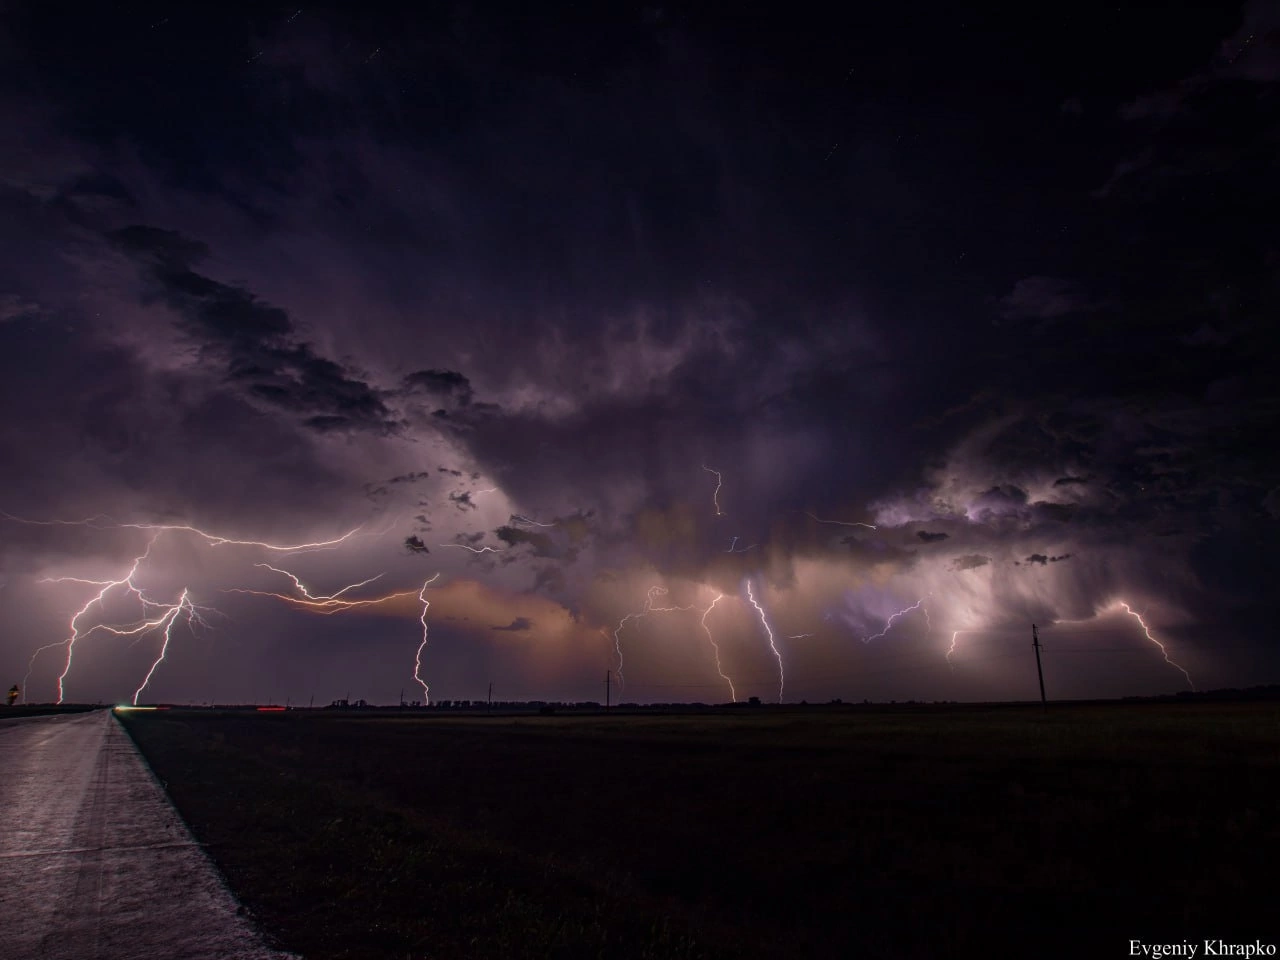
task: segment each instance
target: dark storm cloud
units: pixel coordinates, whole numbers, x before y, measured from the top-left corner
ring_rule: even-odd
[[[298,340],[296,327],[285,311],[260,301],[248,291],[210,279],[190,269],[210,254],[206,246],[177,232],[143,225],[134,225],[109,233],[108,240],[146,269],[158,295],[180,316],[179,327],[200,344],[204,353],[220,358],[225,364],[225,382],[237,385],[252,397],[300,416],[304,425],[318,432],[353,431],[391,432],[400,427],[377,390],[331,360],[318,354],[310,344]]]
[[[420,391],[436,397],[449,398],[462,405],[470,403],[473,393],[472,387],[467,377],[454,371],[440,370],[423,370],[407,375],[403,382],[405,390]]]
[[[680,14],[661,26],[619,9],[602,43],[550,12],[533,27],[469,11],[442,31],[408,15],[322,13],[262,30],[249,51],[239,15],[191,18],[195,38],[139,50],[123,14],[50,19],[3,69],[51,97],[55,150],[14,110],[30,159],[4,157],[0,201],[10,276],[0,291],[0,369],[6,409],[25,411],[2,434],[15,460],[3,501],[145,503],[180,515],[204,504],[248,520],[292,510],[327,519],[321,494],[409,500],[429,455],[443,482],[498,488],[492,499],[457,490],[413,520],[474,547],[486,533],[455,534],[458,523],[490,527],[510,510],[541,519],[590,514],[576,541],[510,524],[495,534],[510,551],[489,567],[604,621],[620,611],[583,602],[598,571],[736,581],[748,572],[787,585],[797,557],[854,580],[872,570],[896,591],[937,573],[937,616],[958,581],[973,602],[1014,558],[1079,559],[1032,577],[1082,618],[1122,588],[1144,589],[1210,618],[1212,595],[1242,602],[1267,571],[1280,482],[1274,437],[1276,264],[1267,210],[1277,183],[1263,46],[1240,27],[1168,14],[1202,48],[1223,36],[1237,45],[1228,68],[1188,60],[1183,46],[1148,43],[1145,17],[1073,18],[1060,45],[1008,43],[1023,27],[965,33],[877,7],[884,29],[822,32]],[[129,315],[134,285],[95,246],[104,233],[145,272],[150,296],[172,310],[204,362],[177,373],[142,355],[154,332]],[[121,330],[67,335],[101,308]],[[398,535],[386,541],[401,556],[428,552],[423,539]],[[982,613],[1007,617],[1021,599],[993,593]],[[880,524],[879,531],[819,526],[803,515]],[[1158,101],[1168,77],[1213,74]],[[34,319],[47,324],[41,349],[23,352]],[[723,472],[719,515],[703,463]],[[1080,49],[1099,67],[1081,90]],[[71,263],[86,265],[84,289],[67,282]],[[1019,130],[1018,151],[996,149],[1009,129]],[[760,548],[728,556],[731,537]]]
[[[527,631],[533,628],[533,621],[526,617],[517,617],[508,624],[504,626],[491,626],[490,630],[503,631]]]
[[[460,510],[464,511],[477,509],[478,505],[472,500],[473,494],[472,490],[463,492],[452,492],[448,494],[448,499]]]
[[[1001,316],[1009,320],[1032,319],[1049,320],[1096,308],[1080,289],[1078,284],[1066,279],[1043,276],[1032,276],[1018,280],[1012,291],[1000,299]]]
[[[524,544],[532,547],[533,555],[540,557],[558,557],[560,553],[551,537],[545,534],[528,530],[518,527],[506,525],[498,528],[494,531],[496,537],[512,547]]]

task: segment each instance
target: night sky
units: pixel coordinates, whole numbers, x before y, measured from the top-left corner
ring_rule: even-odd
[[[984,13],[904,4],[856,5],[840,19],[792,3],[751,17],[736,5],[433,5],[411,13],[389,7],[6,4],[0,16],[0,512],[0,668],[33,701],[65,699],[129,701],[158,658],[141,701],[415,700],[452,698],[602,699],[609,669],[615,701],[1028,699],[1038,696],[1030,624],[1040,627],[1049,697],[1127,696],[1280,680],[1275,553],[1280,524],[1276,315],[1280,302],[1280,8],[1264,2],[1208,6],[1110,2]]]

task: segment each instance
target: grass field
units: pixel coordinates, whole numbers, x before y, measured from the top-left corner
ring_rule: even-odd
[[[309,958],[427,958],[960,957],[1129,956],[1129,940],[1279,939],[1273,875],[1280,858],[1280,704],[1087,705],[1054,709],[941,707],[695,716],[460,718],[332,715],[317,711],[264,715],[173,711],[121,717],[176,803],[251,912],[281,944]]]

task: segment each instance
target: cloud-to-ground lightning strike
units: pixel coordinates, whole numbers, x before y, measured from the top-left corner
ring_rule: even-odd
[[[440,573],[438,571],[434,576],[425,581],[418,593],[419,600],[423,603],[423,609],[419,619],[422,626],[422,638],[416,650],[413,674],[413,679],[423,687],[423,706],[429,705],[429,686],[421,676],[422,656],[428,641],[428,635],[427,614],[430,604],[426,596],[427,587],[440,577]]]
[[[136,706],[142,693],[145,689],[159,666],[164,660],[171,640],[173,624],[184,607],[188,609],[188,623],[194,614],[194,608],[190,606],[189,590],[184,589],[177,604],[173,606],[166,616],[163,633],[163,642],[157,658],[152,664],[142,682],[133,695],[132,704]]]
[[[776,646],[773,633],[767,621],[764,610],[754,597],[750,580],[746,584],[748,599],[758,612],[760,620],[767,634],[769,645],[778,663],[779,675],[779,693],[778,702],[782,703],[785,678],[783,663],[780,652]]]
[[[67,651],[63,669],[58,678],[58,704],[65,699],[65,684],[73,663],[76,642],[99,630],[117,636],[133,636],[139,639],[145,634],[155,629],[163,629],[164,640],[160,652],[134,696],[134,703],[165,657],[172,637],[172,627],[184,610],[188,625],[208,627],[190,596],[189,588],[185,588],[176,604],[165,604],[150,600],[133,581],[142,562],[149,558],[151,550],[163,532],[159,531],[153,536],[142,554],[135,558],[126,576],[120,579],[97,581],[74,577],[46,578],[40,582],[54,583],[71,582],[97,586],[102,588],[73,615],[69,623],[70,633],[68,639],[39,647],[30,659],[23,684],[26,688],[37,657],[42,651],[64,645]],[[102,606],[108,596],[116,587],[126,587],[125,593],[136,597],[141,606],[143,619],[126,625],[100,623],[84,629],[80,621],[95,604]]]
[[[1157,645],[1161,651],[1165,662],[1179,670],[1185,677],[1192,690],[1196,691],[1196,685],[1188,671],[1169,657],[1167,649],[1163,643],[1154,637],[1142,616],[1131,608],[1127,602],[1118,601],[1119,605],[1123,607],[1128,614],[1136,619],[1141,626],[1147,639]]]
[[[921,608],[927,598],[921,598],[919,601],[897,612],[889,617],[880,632],[862,639],[863,644],[868,644],[874,640],[883,638],[889,631],[895,621],[908,613]]]
[[[713,649],[716,668],[719,675],[728,683],[732,702],[736,703],[736,691],[732,680],[723,672],[719,646],[712,633],[707,623],[707,618],[718,603],[724,597],[724,593],[719,593],[703,613],[701,619],[701,625]]]
[[[872,530],[878,529],[875,525],[859,522],[850,522],[830,520],[825,520],[818,517],[811,512],[805,511],[805,515],[816,522],[823,524],[847,526],[852,527],[861,527]]]
[[[58,694],[57,703],[62,704],[65,695],[64,684],[72,664],[76,642],[81,636],[80,618],[86,615],[94,604],[102,604],[110,590],[128,583],[132,591],[136,591],[131,579],[137,574],[138,566],[147,558],[160,534],[156,534],[148,543],[143,553],[135,558],[126,575],[122,579],[111,581],[92,581],[79,578],[48,578],[41,582],[77,582],[101,587],[98,593],[86,602],[71,618],[69,623],[70,633],[66,639],[39,647],[31,656],[22,686],[24,693],[29,687],[29,681],[37,657],[45,650],[60,646],[66,646],[66,656],[63,668],[57,680]]]
[[[668,594],[669,590],[665,587],[654,585],[647,591],[645,604],[641,611],[623,616],[614,632],[615,648],[618,659],[617,673],[620,691],[625,687],[624,664],[620,639],[620,633],[628,620],[638,619],[655,612],[665,612],[686,611],[694,609],[692,605],[672,607],[657,607],[653,605],[656,598]]]
[[[722,476],[720,472],[704,465],[701,466],[703,470],[714,475],[717,479],[717,483],[713,495],[713,503],[716,516],[723,516],[718,498],[722,483]]]
[[[951,665],[951,658],[956,649],[958,635],[965,633],[978,632],[971,629],[959,629],[952,632],[950,644],[946,652],[945,657],[949,665]]]

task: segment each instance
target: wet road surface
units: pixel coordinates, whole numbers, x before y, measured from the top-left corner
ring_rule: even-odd
[[[0,720],[0,932],[2,956],[38,960],[126,960],[130,958],[200,960],[265,960],[288,956],[268,949],[246,919],[236,914],[238,906],[166,798],[131,741],[108,710],[79,714]]]

